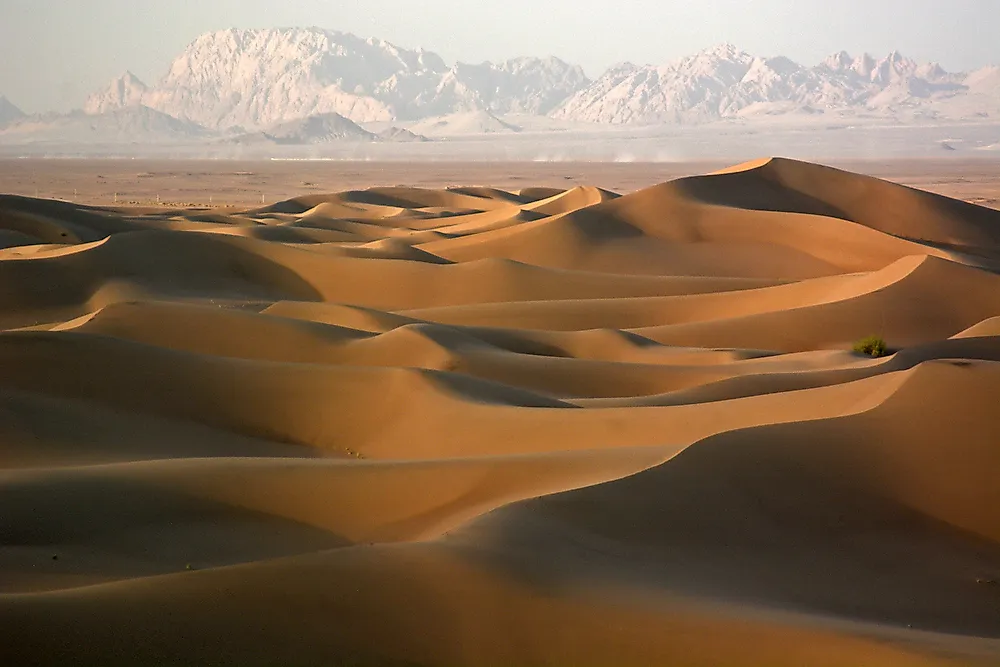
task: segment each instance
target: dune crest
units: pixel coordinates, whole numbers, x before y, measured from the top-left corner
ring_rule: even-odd
[[[241,212],[119,210],[0,195],[0,647],[3,664],[112,664],[124,657],[141,664],[373,664],[1000,665],[1000,486],[1000,419],[994,405],[1000,380],[1000,212],[824,166],[771,157],[623,195],[599,188],[378,188],[299,197]],[[851,351],[856,341],[873,334],[884,338],[888,354],[878,359]]]

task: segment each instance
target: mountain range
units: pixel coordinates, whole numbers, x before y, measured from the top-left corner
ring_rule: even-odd
[[[439,55],[422,49],[409,50],[381,40],[363,39],[347,33],[310,29],[227,30],[202,35],[174,60],[163,80],[150,88],[129,72],[86,100],[85,112],[98,113],[140,104],[215,130],[237,127],[253,130],[316,114],[337,113],[357,123],[415,120],[481,110],[499,116],[511,114],[542,115],[573,122],[631,124],[700,122],[759,115],[816,114],[829,113],[894,118],[969,120],[1000,115],[1000,68],[990,67],[970,73],[948,73],[935,63],[919,63],[894,51],[884,58],[836,53],[814,67],[804,66],[784,57],[757,57],[726,43],[660,66],[625,63],[613,67],[591,82],[580,68],[556,58],[518,58],[497,63],[447,65]]]
[[[831,118],[893,122],[995,122],[1000,120],[1000,66],[954,74],[933,63],[919,63],[896,52],[881,58],[836,53],[815,66],[804,66],[784,57],[759,57],[726,43],[662,65],[617,64],[592,81],[581,68],[554,57],[526,57],[491,63],[449,65],[434,52],[400,47],[386,41],[316,28],[223,30],[199,36],[174,60],[163,78],[149,86],[129,71],[87,99],[81,112],[59,116],[27,117],[0,96],[0,143],[67,138],[114,139],[117,125],[124,141],[220,138],[239,142],[255,136],[271,142],[313,144],[350,140],[387,141],[420,139],[402,130],[436,136],[518,132],[522,124],[517,118],[547,118],[547,124],[640,125],[688,124],[727,120]]]
[[[454,113],[483,110],[498,114],[519,113],[545,115],[589,82],[582,70],[558,59],[520,58],[498,63],[448,65],[436,54],[420,49],[408,50],[380,40],[364,39],[345,33],[310,28],[304,29],[228,30],[199,36],[172,64],[166,76],[154,87],[149,87],[129,72],[86,100],[84,111],[96,114],[140,103],[212,129],[261,129],[282,122],[318,114],[337,113],[357,123],[397,120],[413,120]]]
[[[627,62],[609,69],[603,76],[562,103],[551,115],[556,118],[599,123],[677,123],[760,116],[807,115],[829,114],[837,116],[870,117],[904,121],[912,119],[966,121],[1000,116],[1000,68],[990,67],[970,73],[948,73],[935,63],[919,63],[894,51],[881,60],[866,54],[855,58],[844,52],[834,54],[815,67],[806,67],[781,56],[768,58],[753,56],[727,43],[661,66],[639,66]]]

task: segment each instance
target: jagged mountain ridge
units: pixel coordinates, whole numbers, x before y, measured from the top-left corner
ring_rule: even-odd
[[[82,109],[85,113],[95,115],[111,112],[124,108],[142,106],[144,97],[150,89],[137,76],[130,71],[126,71],[122,76],[114,80],[103,90],[93,94],[87,99]]]
[[[166,77],[150,88],[129,73],[89,99],[85,111],[104,112],[139,104],[214,130],[266,131],[269,127],[312,116],[337,113],[356,123],[421,120],[470,113],[547,115],[559,121],[606,124],[702,123],[722,119],[821,115],[898,120],[944,120],[973,121],[1000,117],[1000,67],[987,67],[971,73],[948,73],[935,63],[920,64],[894,51],[884,58],[837,53],[815,66],[804,66],[784,57],[757,57],[726,43],[660,66],[622,63],[591,82],[581,69],[556,58],[519,58],[497,63],[447,65],[439,55],[422,49],[405,49],[386,42],[318,28],[228,30],[199,36],[173,63]]]
[[[889,117],[904,120],[915,118],[965,120],[1000,114],[1000,76],[991,76],[988,68],[971,73],[948,73],[935,63],[921,64],[894,52],[879,60],[867,54],[855,58],[842,51],[814,67],[806,67],[782,56],[766,58],[751,55],[728,43],[658,66],[624,63],[612,68],[586,88],[573,95],[552,114],[555,118],[584,122],[623,124],[703,122],[721,119],[770,115],[834,113],[844,115]]]
[[[347,33],[310,28],[306,29],[228,30],[200,36],[173,62],[166,76],[151,88],[127,74],[87,100],[86,111],[102,112],[140,103],[173,116],[216,129],[237,128],[258,129],[313,115],[336,113],[358,123],[394,120],[412,120],[464,111],[487,110],[496,114],[515,113],[545,114],[589,82],[582,70],[555,58],[520,58],[497,63],[447,65],[438,55],[428,51],[404,49],[382,40],[360,38]]]

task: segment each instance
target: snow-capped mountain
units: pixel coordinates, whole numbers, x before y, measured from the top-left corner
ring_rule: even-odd
[[[410,120],[465,111],[486,110],[496,113],[522,112],[544,114],[590,82],[581,69],[557,59],[522,58],[494,64],[448,66],[438,55],[421,49],[409,50],[381,40],[360,38],[350,34],[313,28],[297,29],[229,30],[199,36],[173,63],[164,79],[150,88],[128,73],[88,99],[84,110],[98,112],[140,104],[215,129],[241,127],[251,130],[301,118],[335,112],[357,123],[399,119]]]
[[[0,126],[8,124],[24,117],[24,113],[4,96],[0,95]]]
[[[638,66],[626,63],[612,68],[589,86],[575,94],[551,114],[555,118],[585,122],[612,124],[702,122],[728,118],[772,115],[828,113],[893,118],[901,121],[913,118],[963,120],[1000,115],[1000,76],[994,67],[969,74],[950,74],[934,63],[920,64],[895,52],[879,60],[867,54],[854,58],[844,52],[833,55],[815,67],[806,67],[784,57],[760,58],[726,44],[659,66]]]

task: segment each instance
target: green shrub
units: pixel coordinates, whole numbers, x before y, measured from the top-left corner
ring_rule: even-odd
[[[865,338],[854,345],[853,349],[855,352],[876,358],[883,357],[889,354],[887,346],[885,342],[881,337],[872,335]]]

